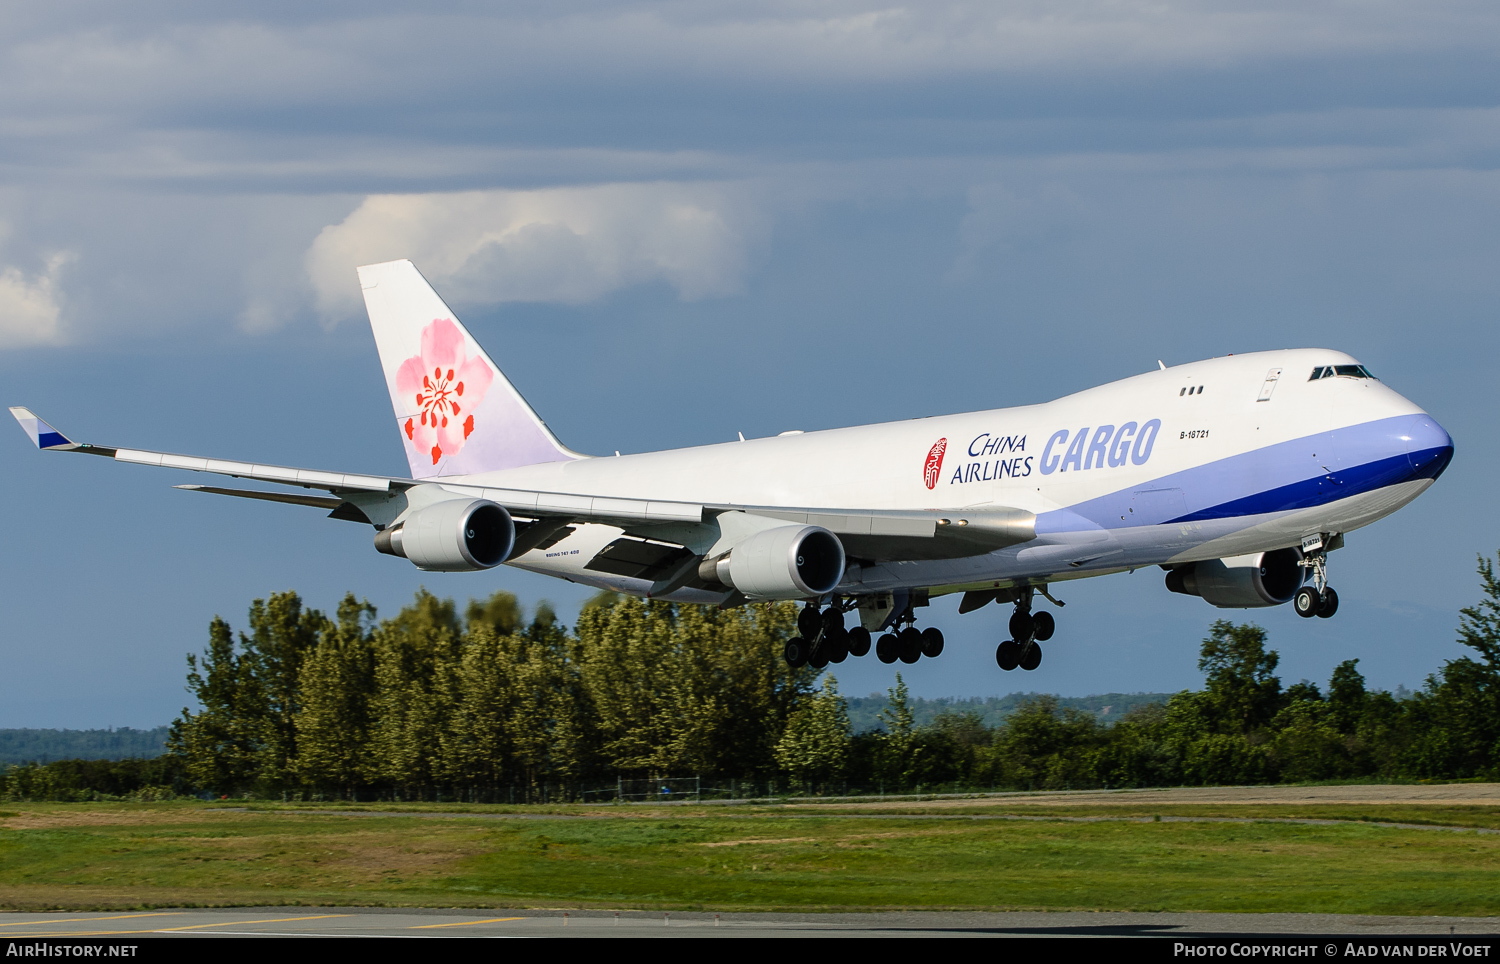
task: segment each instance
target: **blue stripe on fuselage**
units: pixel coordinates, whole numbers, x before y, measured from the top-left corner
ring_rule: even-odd
[[[1357,466],[1205,508],[1167,521],[1184,522],[1235,517],[1308,508],[1402,482],[1420,478],[1437,478],[1451,458],[1453,448],[1447,447],[1406,455],[1394,456]],[[1425,467],[1414,468],[1413,459],[1425,459]]]
[[[1452,438],[1428,415],[1411,415],[1378,420],[1277,444],[1188,469],[1062,509],[1038,515],[1037,532],[1075,531],[1081,525],[1111,529],[1226,518],[1313,507],[1409,480],[1439,477],[1453,454]]]

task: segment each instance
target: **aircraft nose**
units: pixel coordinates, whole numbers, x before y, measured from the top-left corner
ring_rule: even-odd
[[[1446,468],[1451,460],[1454,450],[1453,440],[1446,430],[1430,417],[1425,415],[1413,421],[1403,438],[1406,442],[1408,459],[1412,470],[1412,478],[1438,478]]]

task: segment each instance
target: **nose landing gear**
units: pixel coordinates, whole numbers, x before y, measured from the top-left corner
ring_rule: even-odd
[[[1042,652],[1038,642],[1052,638],[1056,627],[1055,620],[1051,613],[1044,611],[1033,614],[1031,610],[1035,589],[1027,586],[1019,592],[1009,624],[1012,638],[1000,643],[996,651],[996,663],[1002,670],[1009,671],[1018,668],[1030,671],[1035,669],[1041,664]],[[1052,598],[1043,587],[1042,592],[1048,599]],[[1053,599],[1060,607],[1061,603]]]
[[[1312,584],[1302,586],[1293,597],[1293,606],[1298,615],[1307,618],[1316,617],[1331,618],[1338,610],[1338,594],[1327,584],[1327,538],[1320,535],[1303,541],[1303,556],[1299,563],[1302,567],[1312,570]]]

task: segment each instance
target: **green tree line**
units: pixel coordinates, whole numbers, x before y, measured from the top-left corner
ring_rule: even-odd
[[[150,761],[69,761],[10,768],[0,789],[7,798],[60,799],[179,793],[485,801],[570,799],[622,779],[698,775],[724,785],[811,792],[1128,787],[1261,783],[1356,778],[1500,778],[1500,588],[1491,559],[1480,559],[1481,603],[1461,610],[1459,638],[1474,654],[1448,661],[1405,700],[1367,687],[1354,659],[1338,665],[1325,687],[1305,682],[1283,687],[1263,628],[1221,620],[1213,623],[1199,653],[1205,685],[1108,721],[1043,695],[992,726],[976,712],[942,712],[921,724],[899,673],[877,730],[855,734],[835,679],[811,668],[791,669],[777,655],[796,626],[792,604],[761,604],[728,610],[617,598],[586,607],[570,632],[543,603],[528,622],[513,596],[501,592],[464,610],[425,591],[393,618],[379,621],[372,606],[347,595],[332,616],[306,607],[292,591],[254,602],[242,633],[216,617],[205,652],[189,657],[188,687],[199,703],[172,724],[166,755]]]

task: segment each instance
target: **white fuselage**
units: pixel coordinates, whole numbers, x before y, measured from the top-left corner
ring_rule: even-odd
[[[1451,439],[1417,406],[1372,377],[1308,378],[1316,367],[1358,365],[1337,351],[1302,349],[1222,357],[1150,372],[1037,405],[779,436],[644,454],[547,463],[433,482],[722,505],[942,511],[993,506],[1028,510],[1039,517],[1035,541],[970,558],[851,566],[839,591],[853,593],[927,586],[936,592],[1073,578],[1147,565],[1201,560],[1292,546],[1308,534],[1346,532],[1375,521],[1416,497],[1441,470],[1419,454],[1451,449]],[[650,584],[583,568],[621,529],[582,523],[562,541],[511,560],[511,565],[603,588],[644,595]],[[709,602],[709,593],[680,589],[670,598]]]

